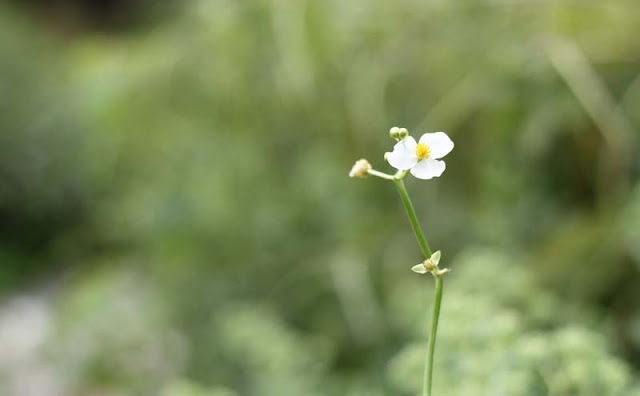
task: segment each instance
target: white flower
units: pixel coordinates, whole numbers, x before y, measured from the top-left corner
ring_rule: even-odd
[[[434,177],[439,177],[444,171],[446,167],[445,162],[437,160],[448,154],[454,148],[454,144],[445,132],[436,132],[422,134],[418,144],[413,137],[408,136],[397,143],[394,147],[393,152],[387,153],[386,158],[390,165],[399,170],[409,170],[412,175],[420,179],[430,179]]]

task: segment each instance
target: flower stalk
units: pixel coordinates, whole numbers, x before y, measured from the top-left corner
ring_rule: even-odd
[[[429,179],[440,176],[447,166],[440,159],[449,153],[455,145],[444,132],[440,132],[423,134],[418,143],[404,128],[393,127],[390,131],[390,137],[397,142],[393,152],[385,153],[385,160],[398,171],[393,175],[384,173],[373,169],[369,163],[364,159],[357,161],[349,174],[350,177],[364,178],[370,175],[393,181],[397,188],[415,236],[425,258],[423,262],[412,267],[412,271],[420,274],[431,273],[435,280],[435,292],[430,333],[426,352],[423,385],[423,396],[432,396],[433,366],[436,340],[443,290],[443,276],[450,271],[446,268],[440,269],[438,265],[441,257],[440,251],[432,252],[419,222],[414,208],[405,186],[403,180],[409,173],[419,179]]]
[[[396,178],[394,180],[407,214],[416,238],[426,259],[427,258],[431,257],[432,253],[420,225],[414,208],[405,186],[402,178]]]
[[[431,331],[428,340],[428,345],[425,363],[425,367],[423,383],[423,396],[431,396],[431,392],[433,373],[433,365],[435,350],[436,340],[440,311],[443,289],[443,281],[442,276],[434,273],[435,283],[435,292],[433,309],[431,327]]]

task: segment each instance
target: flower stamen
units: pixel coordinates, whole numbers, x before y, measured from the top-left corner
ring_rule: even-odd
[[[426,145],[422,143],[418,143],[416,147],[416,156],[421,160],[425,159],[429,157],[431,151],[429,147]]]

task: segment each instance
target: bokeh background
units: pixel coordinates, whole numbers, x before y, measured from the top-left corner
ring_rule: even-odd
[[[334,0],[44,1],[8,0],[0,4],[0,394],[12,396],[73,396],[414,395],[420,390],[433,282],[408,270],[422,259],[393,184],[379,179],[353,180],[346,176],[355,159],[366,157],[380,170],[389,171],[381,156],[393,146],[386,132],[394,125],[407,127],[414,134],[445,130],[456,143],[442,178],[426,182],[411,179],[406,182],[429,241],[453,272],[447,276],[436,360],[435,395],[625,395],[640,395],[640,37],[640,4],[635,0],[479,0],[464,2],[437,0]]]

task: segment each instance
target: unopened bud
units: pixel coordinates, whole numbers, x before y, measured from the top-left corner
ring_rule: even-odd
[[[407,137],[409,134],[408,130],[405,128],[399,128],[398,133],[398,139],[401,140]]]
[[[368,176],[368,173],[372,168],[369,162],[365,159],[361,159],[357,161],[356,162],[349,173],[349,177],[351,177],[364,178]]]
[[[400,140],[399,136],[400,134],[400,128],[398,127],[392,127],[389,132],[389,134],[390,138],[396,140]]]

